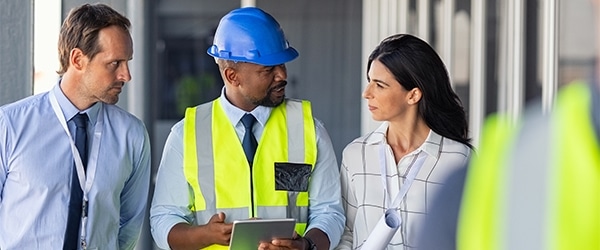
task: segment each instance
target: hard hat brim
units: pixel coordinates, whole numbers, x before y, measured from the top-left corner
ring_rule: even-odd
[[[265,66],[270,66],[283,64],[291,61],[297,58],[299,54],[293,47],[289,47],[286,49],[278,53],[267,55],[254,55],[242,57],[238,56],[231,56],[231,53],[226,51],[216,51],[219,49],[213,45],[207,50],[207,54],[211,56],[216,58],[238,62],[243,62],[252,63]]]

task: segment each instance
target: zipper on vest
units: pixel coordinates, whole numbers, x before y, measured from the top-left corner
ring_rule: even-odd
[[[256,216],[254,206],[254,200],[253,183],[253,172],[252,163],[250,163],[250,185],[251,203],[251,218],[255,218]]]

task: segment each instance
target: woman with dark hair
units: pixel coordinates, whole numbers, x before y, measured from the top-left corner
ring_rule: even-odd
[[[466,166],[473,147],[469,144],[468,127],[465,113],[458,97],[451,88],[449,76],[441,59],[432,47],[418,38],[407,34],[397,34],[384,39],[369,56],[367,71],[368,84],[363,94],[374,120],[383,122],[379,128],[353,141],[344,149],[341,170],[342,193],[347,219],[344,235],[338,249],[356,249],[361,248],[384,214],[395,214],[397,231],[390,233],[390,239],[386,249],[404,249],[417,247],[416,233],[423,219],[431,208],[429,201],[441,189],[448,174]]]

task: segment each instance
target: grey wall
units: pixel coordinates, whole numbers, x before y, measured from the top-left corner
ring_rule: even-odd
[[[32,94],[33,92],[33,1],[0,0],[0,80],[0,105],[12,102]]]

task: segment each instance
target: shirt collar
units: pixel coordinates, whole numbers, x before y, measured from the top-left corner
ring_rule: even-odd
[[[430,129],[429,133],[424,143],[415,150],[408,154],[416,153],[422,151],[433,157],[437,159],[439,157],[441,144],[443,137]],[[389,124],[388,122],[383,122],[378,128],[374,130],[366,140],[367,144],[375,145],[386,141],[385,135],[386,135]]]
[[[441,150],[443,137],[431,129],[430,130],[429,135],[425,141],[420,147],[424,152],[433,157],[437,159],[439,157]]]
[[[225,93],[225,87],[223,87],[221,93],[220,98],[221,104],[226,114],[230,120],[234,125],[238,123],[244,114],[251,113],[263,127],[266,123],[270,115],[272,108],[263,106],[258,106],[253,110],[251,112],[247,112],[235,106],[226,98]]]
[[[60,87],[61,79],[59,79],[57,83],[52,90],[63,113],[64,117],[67,122],[71,120],[74,116],[80,112],[65,95],[62,91]],[[89,108],[81,112],[87,114],[91,124],[95,124],[97,120],[102,102],[97,102]]]
[[[367,145],[368,144],[378,144],[384,142],[385,142],[385,137],[387,130],[389,126],[388,122],[382,122],[379,127],[372,132],[371,133],[366,140]]]

